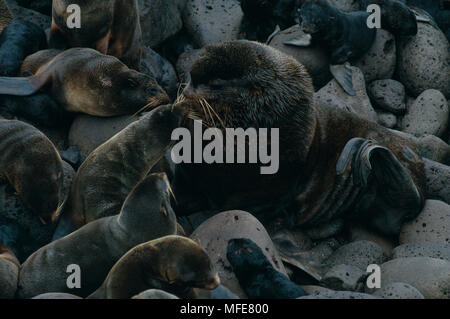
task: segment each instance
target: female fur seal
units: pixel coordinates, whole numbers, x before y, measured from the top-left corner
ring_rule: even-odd
[[[185,163],[177,165],[173,186],[179,205],[177,213],[188,214],[193,212],[186,203],[191,204],[197,193],[202,195],[197,211],[204,209],[218,211],[241,209],[255,213],[265,211],[277,214],[285,213],[285,220],[289,225],[306,226],[324,224],[342,215],[357,217],[384,234],[398,235],[402,223],[416,216],[423,208],[425,185],[424,163],[415,151],[415,145],[406,139],[376,124],[344,111],[324,105],[314,105],[312,81],[304,67],[293,58],[265,45],[247,41],[235,41],[206,47],[203,54],[192,67],[190,83],[184,92],[184,106],[208,124],[213,116],[223,132],[224,128],[279,128],[279,171],[273,175],[260,175],[259,164],[191,164]],[[190,190],[189,200],[183,199]]]
[[[21,121],[0,119],[0,175],[7,179],[20,197],[39,217],[44,224],[54,222],[56,211],[60,202],[63,183],[63,172],[62,161],[58,152],[50,140],[41,132],[32,126]]]
[[[132,249],[119,260],[110,271],[106,279],[99,289],[87,298],[94,299],[128,299],[139,293],[151,288],[161,289],[182,298],[194,298],[192,288],[214,289],[220,284],[220,280],[207,254],[199,244],[188,238],[177,236],[167,236],[140,245]]]
[[[86,47],[95,49],[99,52],[117,57],[130,68],[139,70],[142,52],[142,35],[137,0],[120,0],[98,1],[74,0],[53,0],[52,17],[52,22],[50,34],[50,45],[52,48],[63,49],[78,47]],[[74,12],[68,12],[68,5],[78,5],[80,9],[81,28],[70,28],[68,25],[68,18]]]
[[[118,214],[124,200],[132,188],[149,173],[152,168],[164,155],[171,145],[171,135],[173,130],[180,126],[186,111],[181,107],[174,107],[167,105],[156,109],[130,125],[92,152],[80,167],[74,180],[68,197],[58,212],[61,217],[53,239],[62,237],[88,223],[100,218]]]
[[[10,299],[14,298],[17,288],[18,279],[20,267],[20,263],[16,257],[10,249],[1,243],[0,244],[0,299]]]
[[[127,197],[119,215],[103,218],[89,224],[75,232],[48,245],[43,247],[33,254],[23,263],[19,279],[18,297],[23,298],[29,298],[43,293],[54,292],[73,293],[84,298],[97,289],[105,279],[109,271],[118,260],[129,250],[137,245],[159,237],[175,234],[177,227],[175,214],[170,205],[171,190],[165,174],[152,174],[137,185]],[[72,264],[79,265],[81,272],[81,289],[69,289],[66,282],[70,274],[66,272],[67,267]]]
[[[95,50],[86,48],[74,48],[60,53],[48,62],[41,66],[33,76],[26,78],[0,78],[0,94],[24,96],[31,95],[42,89],[46,90],[64,109],[70,112],[80,112],[95,116],[101,116],[105,117],[132,114],[147,105],[157,106],[168,102],[169,98],[162,88],[157,84],[155,79],[131,69],[114,57],[101,54]],[[48,50],[41,53],[48,56]]]

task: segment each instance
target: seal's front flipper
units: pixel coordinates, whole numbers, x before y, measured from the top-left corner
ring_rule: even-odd
[[[289,40],[284,42],[285,45],[287,45],[299,47],[308,47],[311,45],[312,39],[311,35],[306,33],[304,34],[300,34],[302,35],[293,38]]]
[[[362,144],[352,163],[352,171],[354,184],[360,186],[367,187],[371,192],[375,192],[373,202],[369,207],[362,218],[369,222],[370,226],[383,233],[389,235],[398,235],[398,234],[403,223],[415,217],[420,211],[423,206],[423,196],[419,191],[410,173],[388,148],[378,145],[376,141],[368,140]]]
[[[277,25],[274,31],[267,39],[266,44],[269,45],[272,40],[281,30],[280,26],[278,25]]]
[[[439,28],[437,24],[429,13],[422,9],[415,7],[410,7],[410,9],[414,14],[416,18],[416,21],[419,22],[427,23],[433,26],[434,28],[439,29]]]
[[[355,96],[356,94],[353,84],[353,72],[351,68],[348,64],[341,64],[339,65],[330,65],[330,71],[335,79],[344,90],[345,92],[351,96]]]
[[[0,94],[6,95],[23,96],[27,96],[32,95],[39,91],[40,88],[32,84],[31,78],[11,77],[0,77]]]

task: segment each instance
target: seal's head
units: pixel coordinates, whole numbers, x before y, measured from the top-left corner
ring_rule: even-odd
[[[249,239],[243,238],[238,239],[233,239],[229,241],[227,251],[227,258],[235,271],[248,269],[249,271],[253,271],[256,269],[263,270],[266,268],[271,267],[270,263],[267,259],[259,246]]]
[[[327,30],[329,25],[335,21],[337,21],[335,17],[338,11],[333,7],[323,0],[307,0],[298,12],[298,18],[300,27],[305,33],[313,35],[318,34],[323,30]]]
[[[192,240],[181,236],[165,236],[155,246],[160,247],[165,263],[161,263],[161,274],[166,282],[177,287],[189,287],[213,290],[220,284],[220,280],[218,274],[215,270],[208,255],[200,245]]]
[[[293,58],[282,53],[268,46],[255,42],[242,40],[225,43],[215,44],[205,47],[204,52],[192,67],[190,74],[190,82],[183,92],[185,101],[204,122],[211,124],[215,123],[227,127],[240,127],[244,128],[255,127],[279,127],[281,123],[294,120],[297,114],[307,111],[312,102],[313,94],[313,86],[309,75],[304,67]]]

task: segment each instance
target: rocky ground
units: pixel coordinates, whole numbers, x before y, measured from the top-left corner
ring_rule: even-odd
[[[450,298],[450,176],[447,170],[433,169],[433,174],[439,177],[439,186],[429,174],[428,188],[439,189],[440,196],[428,199],[421,214],[414,220],[404,225],[398,238],[384,238],[358,225],[347,226],[338,236],[318,241],[306,230],[278,230],[272,225],[263,225],[248,213],[239,211],[225,212],[209,218],[200,214],[189,217],[191,225],[198,226],[190,236],[202,244],[217,267],[223,285],[242,298],[246,296],[225,256],[229,239],[246,237],[258,244],[276,269],[303,287],[309,296],[301,298],[326,298],[353,299],[380,298],[397,299]],[[268,44],[292,56],[305,65],[313,78],[316,90],[315,99],[355,113],[388,128],[422,139],[430,158],[450,165],[449,107],[450,99],[450,45],[443,31],[420,21],[417,36],[398,39],[385,30],[379,30],[373,47],[361,58],[352,62],[353,81],[357,96],[348,96],[328,71],[328,55],[319,48],[301,48],[284,45],[285,41],[302,32],[296,24],[275,35]],[[144,44],[142,71],[155,77],[172,98],[176,97],[179,85],[185,81],[185,75],[206,44],[243,38],[246,32],[240,28],[245,17],[238,0],[139,0]],[[64,159],[65,189],[69,187],[76,170],[89,153],[134,120],[128,116],[107,119],[77,114],[69,127],[60,129],[39,127],[53,141]],[[36,249],[50,242],[55,226],[43,226],[21,203],[10,186],[4,183],[0,187],[0,242],[11,248],[22,263]],[[49,0],[6,0],[13,15],[36,23],[48,32],[51,21]],[[369,275],[368,266],[374,264],[381,267],[381,289],[371,289],[365,284]],[[354,0],[331,0],[338,8],[348,11],[358,10]],[[286,250],[285,243],[293,243],[303,254],[291,256]]]

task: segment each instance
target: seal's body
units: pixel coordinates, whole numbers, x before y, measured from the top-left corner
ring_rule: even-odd
[[[237,41],[205,47],[203,54],[192,67],[190,84],[185,90],[183,104],[208,122],[208,111],[202,110],[206,100],[220,120],[221,127],[242,128],[279,128],[280,169],[275,175],[259,175],[259,171],[251,164],[232,165],[226,164],[181,164],[177,166],[173,189],[181,206],[177,212],[188,214],[202,209],[220,211],[231,209],[243,209],[255,213],[259,211],[284,212],[288,223],[292,225],[317,225],[326,223],[335,218],[352,212],[379,231],[392,235],[398,233],[403,222],[417,215],[422,208],[424,199],[425,177],[423,162],[415,153],[415,146],[407,140],[376,124],[344,111],[324,105],[314,105],[312,82],[304,67],[294,59],[272,48],[254,42]],[[185,201],[186,187],[182,186],[188,180],[192,194],[199,193],[208,199],[199,200],[204,206],[189,212],[189,206],[194,200]]]
[[[96,299],[128,299],[139,293],[151,288],[160,289],[176,295],[181,298],[193,297],[192,288],[214,289],[220,284],[220,280],[207,254],[199,244],[188,238],[177,236],[167,236],[137,246],[124,255],[113,267],[101,287],[87,298]]]
[[[62,161],[57,150],[50,140],[41,132],[32,126],[21,121],[0,119],[0,175],[7,179],[21,198],[40,218],[43,223],[50,223],[54,221],[56,212],[60,202],[63,183],[63,172]]]
[[[42,59],[37,56],[27,58],[30,62],[30,69],[36,69],[36,60],[44,63],[33,76],[26,78],[0,78],[0,94],[25,96],[34,94],[42,88],[46,91],[68,112],[80,112],[95,116],[101,116],[105,117],[132,114],[148,104],[155,106],[168,102],[168,96],[161,87],[157,84],[155,79],[131,69],[114,57],[101,54],[95,50],[86,48],[75,48],[64,51],[48,61],[48,59],[53,53],[46,51],[36,53],[36,55],[43,55]],[[21,69],[27,72],[27,65]]]
[[[184,110],[178,107],[173,109],[169,104],[156,109],[130,125],[92,152],[80,167],[74,180],[68,197],[57,214],[62,215],[53,239],[62,237],[88,223],[100,218],[118,214],[125,198],[133,187],[148,174],[154,165],[160,160],[171,145],[171,135],[173,130],[179,126],[182,120]]]
[[[40,294],[50,292],[73,293],[84,298],[97,289],[106,277],[112,266],[129,250],[137,245],[153,239],[168,235],[176,234],[176,217],[170,205],[170,187],[164,174],[152,174],[135,187],[125,201],[119,215],[103,218],[91,223],[71,234],[39,249],[23,263],[20,275],[18,297],[23,298],[30,298]],[[72,264],[79,265],[81,270],[81,289],[69,289],[66,282],[70,273],[66,273],[67,267]]]
[[[132,69],[139,70],[142,52],[142,35],[139,16],[137,0],[88,1],[84,0],[53,0],[52,19],[52,24],[50,34],[50,46],[59,49],[65,49],[77,47],[86,47],[95,49],[104,54],[115,56]],[[80,8],[81,28],[70,28],[67,23],[69,16],[74,13],[67,10],[69,5],[78,5]]]

